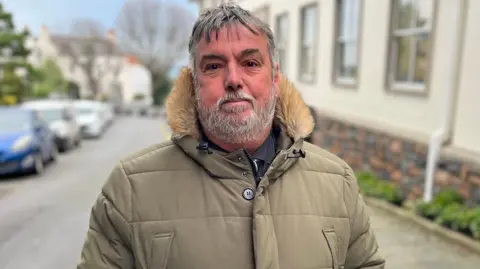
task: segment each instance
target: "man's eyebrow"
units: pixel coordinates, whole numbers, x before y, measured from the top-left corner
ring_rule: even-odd
[[[222,55],[218,54],[206,54],[202,56],[201,61],[208,60],[223,60],[227,59]]]
[[[261,55],[261,53],[259,49],[255,49],[251,48],[250,49],[246,49],[241,52],[239,56],[241,58],[248,56],[255,55],[253,54],[257,54]]]

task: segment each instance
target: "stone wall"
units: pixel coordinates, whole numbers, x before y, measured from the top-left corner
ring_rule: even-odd
[[[344,159],[355,171],[362,171],[369,170],[375,173],[381,179],[392,181],[401,188],[407,199],[412,200],[422,198],[428,148],[428,145],[405,140],[395,136],[346,123],[317,113],[317,128],[312,136],[314,143]],[[435,175],[434,193],[449,187],[453,187],[471,204],[480,204],[480,164],[462,162],[446,156],[442,156]]]

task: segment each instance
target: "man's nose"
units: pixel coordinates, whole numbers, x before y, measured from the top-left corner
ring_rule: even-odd
[[[237,91],[242,89],[243,87],[240,72],[239,67],[235,64],[229,64],[227,68],[227,72],[225,84],[227,90],[232,91]]]

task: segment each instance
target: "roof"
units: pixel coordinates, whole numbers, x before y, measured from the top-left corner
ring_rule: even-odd
[[[21,107],[30,108],[40,109],[43,108],[50,108],[55,109],[64,107],[72,104],[72,102],[68,100],[36,100],[34,101],[28,101],[23,103]]]
[[[83,54],[93,53],[90,50],[95,47],[94,55],[121,55],[123,54],[121,50],[106,38],[99,37],[91,38],[75,36],[63,35],[52,35],[51,38],[52,41],[56,46],[59,50],[60,54],[70,54],[71,49],[74,48]]]

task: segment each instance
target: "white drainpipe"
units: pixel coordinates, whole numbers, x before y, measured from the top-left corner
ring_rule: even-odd
[[[424,194],[423,201],[428,202],[432,201],[435,170],[439,160],[441,148],[443,144],[451,134],[451,125],[455,100],[454,99],[454,94],[456,86],[456,76],[458,67],[457,64],[457,59],[459,47],[459,41],[460,33],[462,30],[463,24],[461,23],[462,15],[462,1],[457,1],[455,7],[456,8],[454,17],[452,21],[456,27],[453,27],[452,50],[450,54],[450,64],[451,70],[446,77],[444,100],[441,113],[441,127],[437,129],[431,134],[429,144],[427,159],[427,164],[425,178]]]

